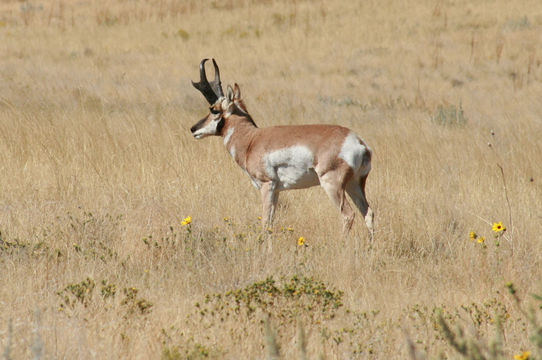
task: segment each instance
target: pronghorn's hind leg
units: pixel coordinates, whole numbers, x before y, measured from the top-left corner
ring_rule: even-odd
[[[355,214],[346,198],[344,176],[340,176],[337,170],[336,171],[328,172],[319,177],[321,185],[327,194],[339,209],[343,218],[343,233],[347,234],[351,229],[355,216]]]
[[[347,185],[346,190],[352,200],[363,216],[367,227],[369,231],[371,242],[374,237],[374,226],[373,228],[374,215],[373,211],[370,207],[366,199],[365,190],[365,186],[367,175],[360,177],[359,182],[355,179],[351,179]]]

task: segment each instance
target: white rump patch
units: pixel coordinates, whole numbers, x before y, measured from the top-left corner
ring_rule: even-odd
[[[367,147],[362,144],[359,139],[357,135],[351,132],[345,139],[340,151],[339,156],[342,159],[356,172],[361,168],[363,162],[364,154],[368,151]]]
[[[294,146],[274,151],[268,154],[264,158],[264,163],[265,169],[268,175],[277,185],[277,190],[286,189],[298,189],[318,185],[319,181],[316,173],[314,169],[314,156],[311,150],[304,146]]]
[[[229,152],[233,158],[235,161],[236,159],[236,151],[234,146],[232,145],[229,150]]]

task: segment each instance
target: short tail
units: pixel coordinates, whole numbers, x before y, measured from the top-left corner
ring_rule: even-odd
[[[371,169],[372,154],[372,150],[365,144],[361,141],[365,148],[365,150],[362,157],[361,169],[361,173],[362,177],[366,177],[369,173]]]

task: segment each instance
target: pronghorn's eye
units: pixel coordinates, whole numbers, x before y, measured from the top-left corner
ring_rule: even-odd
[[[210,110],[211,113],[215,115],[219,114],[220,112],[221,111],[215,110],[215,109],[211,107]]]

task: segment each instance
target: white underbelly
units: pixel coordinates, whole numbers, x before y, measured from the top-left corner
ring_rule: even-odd
[[[319,180],[317,175],[314,169],[310,168],[306,169],[293,167],[279,167],[276,172],[277,174],[277,190],[286,189],[299,189],[306,188],[314,186],[319,185]]]
[[[264,162],[265,170],[270,179],[275,183],[277,190],[286,189],[299,189],[314,186],[319,184],[319,180],[314,168],[314,156],[311,150],[304,146],[294,146],[282,149],[270,153],[264,157]]]

